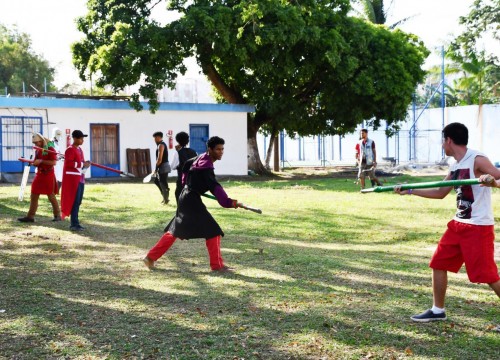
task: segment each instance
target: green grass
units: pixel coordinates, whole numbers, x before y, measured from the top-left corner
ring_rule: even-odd
[[[260,182],[229,181],[222,183],[230,196],[263,210],[262,215],[239,209],[221,209],[213,200],[203,199],[225,232],[221,249],[226,263],[237,269],[235,274],[214,275],[210,273],[204,240],[178,241],[158,263],[156,272],[147,271],[140,260],[162,235],[163,227],[176,211],[174,205],[162,206],[158,190],[151,184],[87,184],[80,216],[86,232],[70,233],[68,221],[52,224],[49,202],[41,198],[36,224],[20,224],[15,220],[27,212],[28,202],[17,202],[18,186],[0,186],[0,311],[0,349],[0,359],[372,359],[499,359],[500,335],[490,329],[500,322],[499,299],[487,286],[469,283],[465,272],[450,274],[447,304],[449,322],[415,325],[408,317],[432,305],[429,260],[437,242],[454,212],[454,195],[442,200],[429,200],[416,197],[401,197],[391,193],[360,194],[351,179],[310,179]],[[410,178],[401,176],[397,181],[434,181],[443,177]],[[500,192],[494,190],[493,201],[497,215]]]

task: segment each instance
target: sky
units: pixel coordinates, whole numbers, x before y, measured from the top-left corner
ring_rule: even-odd
[[[86,13],[86,0],[0,0],[0,23],[10,28],[15,25],[20,32],[28,33],[32,40],[32,46],[35,52],[43,56],[56,69],[55,86],[61,87],[68,83],[79,82],[77,71],[72,66],[70,44],[82,38],[82,34],[77,31],[75,23],[76,18]],[[400,27],[404,31],[413,33],[419,36],[430,50],[437,49],[444,43],[460,33],[458,18],[467,15],[474,0],[417,0],[394,0],[388,14],[388,25],[406,17],[413,17]],[[198,77],[198,70],[195,65],[191,63],[187,77]],[[439,56],[431,56],[428,60],[429,65],[439,64]],[[158,13],[163,11],[161,5],[155,9]]]

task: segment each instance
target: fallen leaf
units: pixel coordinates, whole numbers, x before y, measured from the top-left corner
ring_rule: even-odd
[[[206,317],[206,313],[201,310],[201,309],[197,307],[196,310],[200,315],[200,316],[205,317]]]

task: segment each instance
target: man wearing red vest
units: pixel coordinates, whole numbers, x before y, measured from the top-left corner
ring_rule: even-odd
[[[90,165],[90,161],[85,161],[83,152],[80,146],[84,143],[84,138],[88,136],[79,130],[74,130],[72,133],[73,142],[72,146],[68,147],[65,152],[65,157],[63,171],[63,177],[61,197],[61,213],[62,219],[70,215],[71,221],[70,230],[75,231],[80,231],[85,229],[80,225],[79,218],[79,209],[83,198],[85,179],[85,171]]]

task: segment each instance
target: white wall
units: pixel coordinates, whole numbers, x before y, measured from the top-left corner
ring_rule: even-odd
[[[385,134],[385,124],[383,120],[379,130],[374,130],[368,127],[370,138],[375,141],[377,150],[377,159],[380,163],[383,157],[396,157],[401,163],[409,162],[430,163],[439,162],[442,158],[442,142],[443,114],[441,108],[423,110],[417,109],[416,114],[417,119],[416,126],[415,146],[410,146],[409,131],[414,122],[412,110],[408,115],[406,121],[400,124],[401,128],[398,137],[394,136],[388,139]],[[489,105],[483,105],[482,118],[478,113],[479,109],[478,105],[445,108],[444,125],[453,122],[459,122],[465,124],[469,130],[469,147],[484,152],[492,162],[500,162],[500,148],[496,143],[500,137],[500,105]],[[285,137],[285,166],[315,165],[350,164],[355,164],[354,147],[358,141],[360,125],[356,131],[341,138],[337,136],[325,136],[325,158],[321,159],[318,155],[318,137],[302,137],[303,155],[299,161],[298,140]],[[263,135],[258,134],[258,140],[259,152],[263,161],[267,150],[264,145],[269,146],[269,137],[266,142]]]
[[[224,155],[221,161],[215,164],[215,173],[223,175],[247,175],[246,118],[246,113],[240,112],[176,111],[158,111],[155,115],[145,111],[137,112],[133,110],[69,109],[56,108],[48,109],[50,124],[47,134],[51,134],[53,126],[61,129],[82,130],[85,134],[89,134],[91,124],[119,124],[120,166],[122,170],[127,171],[126,148],[150,148],[151,162],[154,162],[156,147],[152,134],[157,131],[162,131],[165,135],[168,130],[173,130],[175,146],[175,134],[181,131],[189,132],[189,124],[209,124],[209,136],[220,136],[226,141]],[[90,147],[88,141],[82,146],[86,159],[90,159]],[[169,151],[169,159],[172,159],[175,148]],[[176,176],[176,172],[172,172],[170,176]],[[166,135],[164,139],[168,144]]]

